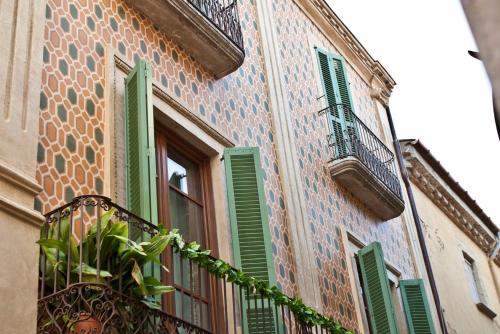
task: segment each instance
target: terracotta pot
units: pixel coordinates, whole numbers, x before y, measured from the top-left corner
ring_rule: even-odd
[[[101,334],[102,330],[101,322],[93,318],[90,313],[82,312],[79,315],[78,320],[75,322],[74,329],[71,334]]]

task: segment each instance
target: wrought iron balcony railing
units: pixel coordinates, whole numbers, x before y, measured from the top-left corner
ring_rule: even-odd
[[[242,50],[244,49],[242,32],[239,20],[237,0],[188,0],[191,4],[220,30],[235,44]]]
[[[349,106],[342,104],[338,104],[325,108],[318,113],[326,115],[329,128],[328,141],[328,145],[332,152],[331,161],[352,157],[356,158],[366,166],[392,193],[402,200],[402,192],[399,180],[397,176],[394,154],[390,150],[352,111]]]
[[[286,305],[276,303],[257,289],[238,285],[198,264],[189,257],[182,257],[172,246],[159,255],[158,260],[168,265],[169,272],[162,272],[161,281],[174,287],[176,291],[163,294],[159,308],[153,308],[132,293],[124,285],[121,274],[111,277],[104,273],[111,272],[110,266],[122,266],[119,259],[102,257],[110,235],[111,221],[127,224],[128,239],[138,242],[150,240],[158,231],[157,227],[141,219],[102,196],[82,196],[47,214],[41,233],[41,239],[51,237],[50,247],[62,247],[57,252],[41,252],[40,262],[39,292],[37,326],[38,334],[72,334],[77,332],[76,326],[88,326],[85,332],[80,327],[78,333],[142,334],[191,333],[249,333],[329,333],[329,329],[319,326],[307,325]],[[142,274],[156,276],[154,272],[158,266],[142,266]],[[91,233],[97,242],[84,245],[82,239]],[[85,266],[91,257],[96,259],[95,268],[90,269]],[[60,246],[64,238],[69,241],[68,245]],[[84,321],[93,320],[93,327]],[[53,269],[60,265],[59,271]]]

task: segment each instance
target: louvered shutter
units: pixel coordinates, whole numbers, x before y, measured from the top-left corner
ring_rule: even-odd
[[[125,84],[126,137],[127,169],[127,195],[128,207],[131,212],[156,225],[157,223],[156,168],[155,155],[154,132],[154,124],[152,98],[152,93],[151,70],[150,65],[144,61],[139,61],[131,73],[127,77]]]
[[[385,264],[380,243],[375,242],[359,250],[358,255],[363,283],[363,289],[367,304],[370,321],[370,326],[373,334],[397,334],[398,332],[393,304],[391,296]]]
[[[342,118],[341,109],[336,105],[341,103],[337,88],[335,84],[334,75],[335,77],[331,55],[318,49],[316,49],[317,58],[320,72],[320,76],[323,87],[324,97],[327,103],[327,106],[332,108],[328,111],[329,127],[329,131],[331,138],[330,144],[334,149],[336,157],[344,156],[346,152],[345,149],[342,122]]]
[[[411,280],[400,280],[400,287],[404,309],[410,334],[435,334],[435,330],[425,290],[423,279],[413,279]]]
[[[260,161],[259,148],[229,148],[224,151],[224,160],[226,176],[226,180],[233,247],[236,266],[251,276],[265,281],[272,285],[276,285],[275,271],[273,262],[267,210],[263,185],[263,176]],[[248,301],[245,295],[242,303],[245,309],[243,316],[246,329],[245,333],[275,333],[275,321],[274,306],[267,304],[267,300],[262,301],[258,298],[251,297]],[[264,309],[261,308],[264,301]]]
[[[356,134],[354,118],[353,113],[354,111],[351,93],[350,89],[350,85],[348,81],[347,73],[343,57],[339,56],[331,55],[331,61],[333,64],[335,75],[336,80],[335,81],[340,97],[340,103],[349,108],[349,109],[343,108],[343,124],[344,134],[348,134],[351,141]]]

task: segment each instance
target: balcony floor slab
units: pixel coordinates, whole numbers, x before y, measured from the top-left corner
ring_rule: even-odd
[[[215,78],[220,78],[234,71],[242,65],[245,55],[244,51],[233,42],[230,38],[188,1],[184,0],[125,0],[151,20],[155,26],[185,50],[196,60],[209,71],[213,74]]]
[[[346,158],[335,160],[328,163],[327,167],[333,179],[340,183],[379,217],[384,220],[388,220],[399,216],[404,210],[405,206],[403,201],[395,194],[373,173],[359,160],[354,157],[346,157]]]

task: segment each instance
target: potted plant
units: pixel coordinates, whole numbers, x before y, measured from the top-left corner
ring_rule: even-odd
[[[112,219],[115,212],[114,207],[102,215],[99,222],[93,223],[78,241],[71,231],[68,217],[61,218],[59,222],[51,224],[47,231],[46,236],[37,241],[45,258],[45,278],[43,284],[49,289],[56,287],[57,291],[66,289],[77,283],[92,283],[89,288],[94,290],[83,300],[66,301],[73,309],[78,308],[78,312],[73,312],[70,316],[63,314],[63,321],[71,333],[100,333],[102,329],[100,323],[89,308],[93,301],[101,296],[103,288],[107,287],[139,300],[149,307],[156,308],[162,307],[156,297],[164,293],[174,291],[173,287],[162,284],[158,278],[160,270],[168,270],[160,262],[160,255],[176,236],[175,231],[171,233],[161,228],[148,240],[140,242],[132,239],[130,235],[138,234],[136,229],[129,231],[129,223]],[[118,313],[125,317],[128,311],[127,305],[114,305]],[[51,319],[44,326],[50,326],[55,320]],[[155,276],[152,270],[147,270],[154,267],[158,269]],[[69,278],[68,275],[68,261],[69,263]]]

